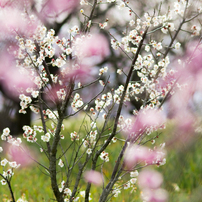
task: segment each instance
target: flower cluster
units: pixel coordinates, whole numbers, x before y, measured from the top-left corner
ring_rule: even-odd
[[[9,128],[5,128],[4,130],[3,128],[3,132],[1,136],[1,139],[8,142],[9,143],[13,145],[19,146],[20,145],[22,141],[21,138],[13,138],[11,134],[10,136],[10,129]]]
[[[37,135],[36,131],[29,126],[25,126],[27,125],[23,126],[24,134],[23,132],[23,137],[26,138],[27,141],[33,143],[37,141],[36,135]]]
[[[100,157],[104,162],[108,162],[109,160],[109,154],[107,152],[103,151],[100,155]]]
[[[32,101],[31,97],[29,96],[27,96],[23,94],[22,93],[19,97],[21,101],[20,103],[21,109],[20,108],[19,113],[21,113],[25,114],[26,112],[26,110],[25,110],[29,105]]]
[[[96,142],[97,130],[94,130],[90,131],[89,135],[85,137],[87,138],[82,140],[83,142],[83,146],[88,149],[86,151],[87,154],[91,154],[92,153],[92,149],[94,146]]]
[[[72,141],[79,140],[79,134],[76,134],[78,133],[74,131],[73,133],[70,133],[70,136]]]
[[[19,167],[21,165],[16,163],[18,162],[14,161],[8,161],[5,157],[4,159],[0,161],[0,164],[3,168],[3,173],[2,175],[3,179],[1,180],[1,184],[4,185],[8,184],[7,183],[7,181],[9,181],[14,174],[13,169],[15,169]],[[9,165],[10,168],[6,171],[5,170],[6,165]]]
[[[75,110],[75,112],[79,110],[79,108],[83,106],[83,102],[82,99],[78,93],[77,92],[74,96],[73,101],[71,104],[71,106],[73,110],[74,112]]]
[[[152,150],[143,146],[139,146],[135,145],[127,148],[124,159],[125,165],[128,169],[131,169],[135,167],[138,163],[142,163],[145,165],[164,165],[166,162],[165,156],[165,152],[162,150],[157,150],[159,149]]]
[[[45,142],[49,142],[51,137],[51,134],[47,132],[46,134],[41,136],[41,140]]]
[[[141,171],[138,177],[138,182],[139,186],[142,190],[142,194],[141,195],[143,200],[147,202],[154,201],[167,201],[168,195],[167,191],[161,188],[160,187],[163,181],[163,178],[161,174],[156,171],[152,170],[144,170],[142,171]]]

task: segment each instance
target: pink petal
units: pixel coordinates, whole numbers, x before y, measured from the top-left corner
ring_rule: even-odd
[[[146,169],[142,171],[139,174],[138,179],[138,183],[141,189],[146,188],[152,189],[156,189],[160,187],[163,181],[163,179],[162,175],[158,172],[154,170],[148,170]]]
[[[71,12],[72,11],[78,6],[80,1],[78,0],[48,0],[45,4],[45,5],[42,11],[45,16],[56,16],[65,11]]]
[[[17,163],[22,165],[23,166],[28,166],[32,164],[33,163],[32,159],[27,155],[31,155],[33,158],[34,156],[33,152],[32,152],[27,149],[22,149],[23,145],[22,147],[22,143],[21,146],[9,145],[11,144],[9,144],[6,149],[7,153],[7,154],[11,160],[12,161],[16,161]]]
[[[168,194],[166,190],[160,188],[158,189],[153,189],[155,190],[147,189],[143,189],[142,193],[142,197],[145,202],[166,202],[168,198]]]
[[[159,151],[154,151],[144,146],[133,145],[128,148],[127,149],[124,156],[124,162],[125,166],[129,169],[132,169],[137,163],[141,163],[154,164],[160,161],[161,161],[164,156],[160,153],[164,153]]]
[[[109,44],[106,38],[101,34],[95,34],[91,36],[85,36],[85,39],[81,38],[81,40],[77,38],[76,41],[75,46],[75,50],[79,59],[82,63],[84,65],[91,66],[100,62],[107,56],[108,56],[110,52],[109,49]]]
[[[132,128],[131,132],[135,134],[136,135],[141,134],[139,133],[144,132],[145,128],[150,127],[158,127],[162,126],[165,122],[166,120],[164,115],[161,111],[153,109],[144,109],[140,111],[139,112],[132,127]]]
[[[94,184],[98,186],[101,186],[103,183],[103,177],[101,173],[96,171],[90,170],[91,171],[87,171],[84,173],[84,177],[87,182]]]

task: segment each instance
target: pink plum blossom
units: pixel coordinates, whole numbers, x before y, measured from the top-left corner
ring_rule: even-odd
[[[22,74],[16,69],[12,69],[14,70],[9,71],[9,73],[5,74],[4,77],[4,85],[3,85],[6,90],[10,92],[13,97],[18,97],[18,96],[21,92],[25,92],[25,88],[26,89],[29,87],[34,87],[34,83],[30,80],[30,77],[26,74]]]
[[[158,127],[162,126],[165,122],[166,120],[164,115],[163,112],[155,109],[142,109],[138,114],[132,127],[131,132],[137,135],[142,132],[148,127]]]
[[[185,68],[183,67],[181,67],[181,74],[183,70],[185,70],[184,72],[188,71],[188,72],[192,73],[189,75],[193,76],[197,75],[202,69],[201,62],[202,64],[201,50],[201,46],[200,46],[196,49],[198,42],[192,42],[187,44],[187,48],[185,56],[182,59],[182,61],[188,61]]]
[[[89,170],[91,171],[87,171],[84,173],[84,177],[87,182],[94,184],[98,186],[101,186],[103,183],[103,177],[101,173],[93,170]]]
[[[163,179],[162,175],[158,172],[154,170],[144,169],[146,170],[142,170],[139,174],[138,179],[138,183],[141,189],[146,188],[152,189],[156,189],[160,187],[163,181]]]
[[[18,97],[21,92],[26,90],[26,88],[30,87],[34,87],[34,83],[32,82],[31,75],[29,72],[30,71],[19,71],[19,70],[15,65],[14,60],[11,55],[6,54],[2,54],[0,57],[1,64],[0,65],[0,74],[1,82],[5,91],[10,94],[10,96],[14,98],[18,98]]]
[[[47,0],[44,6],[43,5],[42,13],[44,13],[44,15],[49,17],[50,16],[56,16],[60,14],[65,11],[72,12],[79,4],[79,0]]]
[[[80,80],[80,82],[90,82],[88,81],[92,78],[92,74],[91,70],[93,70],[88,66],[84,64],[77,65],[67,64],[66,64],[61,71],[61,79],[63,82],[68,81],[72,78],[75,78]]]
[[[181,63],[174,64],[178,72],[177,75],[178,80],[177,80],[176,84],[173,89],[175,93],[172,96],[167,103],[169,110],[168,116],[174,120],[175,120],[175,135],[169,143],[170,146],[175,143],[186,143],[190,142],[190,141],[193,136],[196,124],[197,116],[198,111],[196,102],[198,102],[194,100],[194,95],[198,92],[202,92],[202,65],[201,67],[202,61],[201,52],[199,49],[195,49],[196,45],[193,43],[188,46],[187,52],[183,58],[181,58]]]
[[[201,67],[202,62],[201,51],[199,48],[195,50],[196,44],[192,42],[191,44],[188,44],[187,52],[183,58],[181,58],[181,64],[177,63],[173,65],[176,66],[178,80],[177,81],[177,88],[174,89],[182,96],[186,98],[186,101],[191,97],[196,90],[202,90],[201,86],[202,74],[202,65]]]
[[[25,36],[32,36],[37,26],[37,22],[29,17],[25,15],[22,15],[22,12],[15,8],[9,7],[1,10],[0,15],[0,28],[1,26],[0,34],[5,37],[7,37],[9,33],[9,37],[18,35]]]
[[[1,0],[0,3],[0,7],[3,8],[10,7],[15,8],[22,9],[26,6],[27,9],[29,5],[30,7],[32,3],[33,5],[33,0],[16,0],[18,1],[10,0]]]
[[[166,202],[168,198],[168,194],[167,191],[161,188],[157,188],[159,189],[152,189],[154,190],[148,189],[143,189],[142,192],[142,199],[146,202]]]
[[[132,169],[134,165],[135,166],[139,161],[144,161],[147,156],[149,152],[149,149],[143,146],[139,146],[136,145],[128,147],[125,153],[124,158],[124,164],[125,164],[127,168]]]
[[[160,150],[152,150],[147,147],[143,146],[135,145],[131,146],[129,146],[126,151],[124,157],[124,162],[125,166],[129,169],[131,169],[138,163],[155,164],[160,164],[163,159],[165,155],[165,152]]]
[[[156,89],[160,90],[159,91],[161,90],[163,97],[165,94],[165,90],[168,90],[169,87],[172,86],[179,75],[175,70],[171,69],[171,70],[167,72],[166,76],[162,78],[161,77],[157,79]]]
[[[22,166],[28,166],[32,164],[33,162],[31,158],[29,156],[30,154],[33,158],[34,155],[33,152],[30,151],[30,150],[22,148],[24,147],[21,143],[21,146],[17,146],[9,144],[6,148],[6,152],[8,156],[11,161],[15,161]]]
[[[80,38],[76,38],[74,45],[75,54],[76,54],[78,58],[82,63],[83,64],[89,66],[96,64],[100,62],[106,57],[109,55],[109,44],[106,38],[101,34],[96,34],[92,35],[84,36]]]

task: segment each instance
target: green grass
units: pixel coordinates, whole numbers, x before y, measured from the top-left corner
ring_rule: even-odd
[[[177,146],[173,149],[169,149],[167,156],[167,163],[163,166],[156,168],[164,175],[164,182],[163,186],[169,193],[169,202],[201,202],[202,194],[202,138],[199,136],[188,146]],[[50,179],[45,170],[38,167],[36,163],[31,166],[26,168],[19,168],[16,170],[12,180],[12,186],[17,200],[20,197],[24,194],[29,202],[45,201],[46,202],[53,201],[54,197],[50,185]],[[123,190],[121,194],[117,198],[113,197],[110,201],[117,202],[138,202],[142,200],[139,197],[139,192],[137,189],[137,193],[130,193],[131,189]],[[121,144],[111,144],[110,148],[110,161],[114,162],[120,148]],[[11,198],[7,186],[0,185],[0,196],[1,202]],[[101,188],[98,188],[92,185],[91,196],[93,201],[97,201],[101,192]],[[67,122],[69,131],[64,131],[65,136],[69,136],[70,131],[78,130],[79,124],[74,122]],[[110,177],[110,172],[114,166],[107,162],[103,169],[106,179]],[[41,158],[37,160],[46,164],[47,160],[32,144],[31,149],[37,151],[36,156]],[[170,134],[168,130],[166,133],[161,135],[157,141],[157,144],[165,139],[164,134],[166,137]],[[74,181],[78,172],[75,168],[73,175],[72,181]],[[180,190],[176,191],[173,186],[175,184],[179,185]],[[62,143],[64,147],[69,140],[67,137]],[[81,180],[83,186],[80,190],[84,190],[85,181],[82,178]],[[69,159],[71,156],[71,152],[67,153]],[[83,202],[82,198],[79,202]],[[60,179],[63,176],[59,175]]]
[[[170,151],[167,156],[167,161],[166,165],[159,168],[160,172],[164,174],[164,186],[166,190],[170,193],[170,201],[175,202],[201,202],[202,200],[202,143],[202,136],[197,136],[191,143],[185,146],[185,145]],[[173,184],[177,184],[181,191],[175,191]]]
[[[44,169],[39,168],[37,164],[35,163],[34,163],[26,167],[22,166],[17,169],[14,170],[14,175],[13,175],[11,183],[15,196],[16,199],[20,198],[24,193],[29,202],[44,201],[49,202],[47,201],[52,201],[51,198],[54,198],[53,194],[51,190],[50,181],[49,177],[46,174]],[[7,201],[6,199],[10,199],[10,193],[6,184],[5,186],[0,185],[1,187],[0,195],[0,199],[5,199],[5,201]],[[45,161],[45,158],[41,158],[37,159],[41,162]],[[35,154],[36,150],[34,155],[39,156],[39,152]],[[37,149],[32,146],[32,150]]]

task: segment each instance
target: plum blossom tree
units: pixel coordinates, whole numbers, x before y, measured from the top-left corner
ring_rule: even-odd
[[[91,201],[91,189],[93,184],[100,186],[99,195],[95,200],[101,202],[105,202],[121,193],[122,189],[130,189],[135,195],[136,183],[142,190],[142,199],[147,202],[158,201],[163,202],[167,200],[167,192],[160,187],[164,178],[154,170],[144,170],[144,167],[158,166],[166,164],[164,147],[166,143],[156,144],[155,140],[160,135],[159,131],[165,128],[167,117],[175,119],[177,125],[176,130],[177,138],[183,138],[183,131],[193,135],[197,124],[197,114],[194,109],[195,103],[191,101],[195,93],[201,90],[201,60],[200,56],[201,34],[200,17],[202,6],[201,1],[193,1],[183,0],[162,2],[158,0],[153,1],[97,0],[82,0],[78,1],[68,0],[27,1],[23,0],[17,1],[6,0],[1,2],[0,18],[1,26],[1,44],[5,49],[1,52],[0,79],[2,91],[18,100],[20,108],[18,112],[25,115],[30,111],[40,119],[40,124],[24,124],[22,137],[14,138],[9,128],[5,126],[0,138],[11,145],[10,151],[18,151],[20,155],[24,151],[22,141],[26,141],[39,147],[40,151],[46,155],[48,163],[39,162],[32,154],[26,154],[47,172],[51,181],[51,187],[57,201],[78,201],[81,196],[85,202]],[[11,182],[14,172],[23,162],[16,158],[11,159],[1,159],[2,176],[1,185],[8,185],[11,195],[12,201],[16,201]],[[72,118],[82,120],[77,131],[72,131],[65,121]],[[109,176],[105,177],[105,168],[111,163],[113,168]],[[115,146],[118,151],[117,156],[112,161],[110,153]],[[186,44],[191,39],[193,46],[186,52]],[[170,111],[163,110],[165,104],[169,106]],[[9,16],[9,20],[5,22],[5,16]],[[77,174],[75,179],[74,173],[76,169]],[[68,134],[63,132],[64,127]],[[82,182],[84,177],[87,183]],[[0,153],[4,148],[0,147]],[[64,149],[62,142],[66,145]]]

